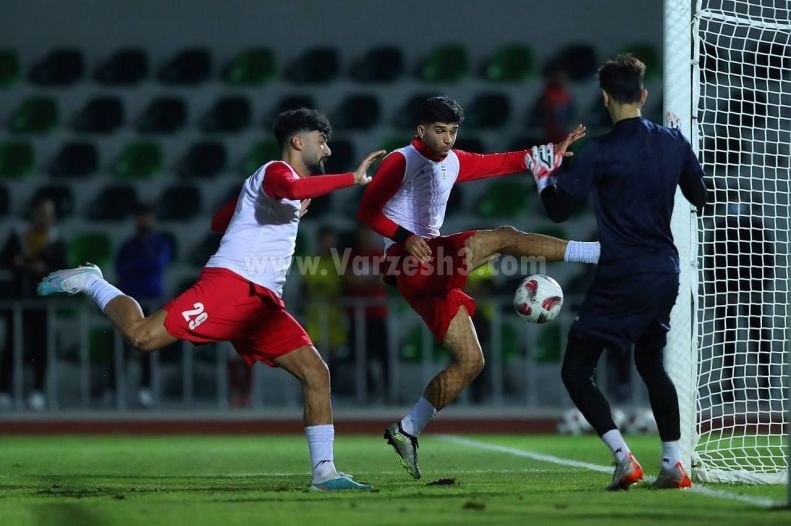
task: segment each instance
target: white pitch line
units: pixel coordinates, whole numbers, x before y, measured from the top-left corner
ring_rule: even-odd
[[[604,473],[612,473],[612,467],[578,461],[540,453],[482,442],[462,437],[449,435],[437,435],[436,438],[451,443],[475,448],[503,453],[539,461]],[[786,503],[769,498],[743,495],[723,490],[709,488],[696,483],[692,488],[687,491],[710,497],[747,503],[760,507],[771,508],[785,505]]]

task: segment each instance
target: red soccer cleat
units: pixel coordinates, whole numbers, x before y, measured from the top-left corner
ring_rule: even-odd
[[[608,491],[628,490],[628,487],[643,480],[643,470],[641,466],[630,451],[622,461],[616,463],[615,471],[613,476],[613,480],[607,488]]]
[[[685,470],[681,462],[677,462],[672,468],[662,468],[659,474],[654,482],[651,486],[652,489],[686,489],[692,487],[692,482]]]

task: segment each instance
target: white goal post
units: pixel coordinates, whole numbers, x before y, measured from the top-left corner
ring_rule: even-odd
[[[665,363],[678,391],[682,430],[682,458],[698,481],[782,484],[789,480],[790,363],[788,343],[790,305],[789,284],[789,217],[791,213],[791,3],[787,0],[664,0],[664,103],[666,124],[679,127],[690,140],[706,170],[710,201],[703,214],[698,217],[678,192],[672,226],[681,261],[681,288],[672,316]]]

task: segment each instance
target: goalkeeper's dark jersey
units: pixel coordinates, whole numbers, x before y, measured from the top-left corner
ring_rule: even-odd
[[[640,273],[679,273],[678,253],[673,241],[670,224],[676,190],[679,185],[687,200],[699,209],[706,203],[706,189],[703,179],[704,173],[689,143],[678,130],[664,127],[638,117],[619,121],[610,133],[588,141],[570,163],[564,164],[556,176],[555,184],[543,190],[541,197],[550,217],[556,221],[563,221],[571,215],[574,201],[584,201],[592,190],[601,247],[599,275],[602,279]]]

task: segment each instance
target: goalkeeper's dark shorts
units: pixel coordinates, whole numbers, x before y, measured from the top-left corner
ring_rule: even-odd
[[[662,348],[666,343],[666,335],[670,328],[670,313],[676,301],[679,285],[679,275],[674,273],[651,273],[631,275],[616,279],[603,279],[597,278],[589,291],[569,334],[569,342],[579,341],[613,350],[625,351],[630,345],[638,341]]]

